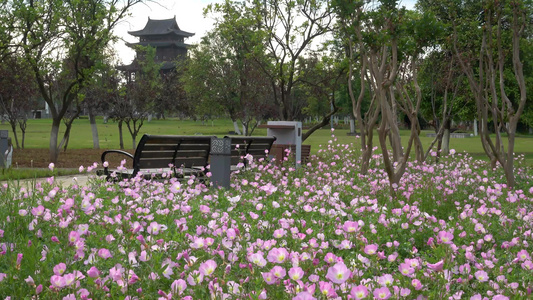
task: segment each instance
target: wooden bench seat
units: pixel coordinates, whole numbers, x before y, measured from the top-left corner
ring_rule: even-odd
[[[239,163],[242,163],[245,167],[248,161],[244,158],[248,155],[250,155],[256,160],[267,157],[267,150],[269,152],[276,138],[272,136],[225,136],[225,138],[231,138],[231,162],[232,170],[236,170]]]
[[[211,146],[211,140],[215,136],[195,136],[161,135],[148,135],[146,134],[142,136],[136,149],[134,155],[121,150],[108,150],[103,152],[101,156],[102,165],[106,160],[106,156],[112,153],[124,155],[133,160],[132,169],[125,171],[116,171],[119,178],[133,178],[140,172],[144,173],[146,177],[151,177],[154,172],[158,173],[163,172],[171,171],[173,176],[182,177],[193,175],[198,176],[202,176],[205,168],[208,164],[209,155]],[[104,167],[103,173],[109,180],[111,173],[108,167]]]

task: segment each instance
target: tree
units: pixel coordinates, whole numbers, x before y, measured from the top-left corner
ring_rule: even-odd
[[[265,77],[259,62],[265,62],[264,49],[262,45],[263,32],[257,30],[257,23],[250,11],[243,4],[227,2],[208,6],[206,13],[219,13],[223,16],[216,20],[215,28],[203,39],[199,47],[192,49],[191,56],[184,78],[185,87],[189,95],[201,101],[197,107],[211,110],[215,107],[227,114],[234,122],[235,131],[240,132],[237,120],[241,123],[244,135],[249,135],[260,122],[271,115],[274,109],[271,97],[270,81]]]
[[[167,73],[161,74],[162,84],[161,92],[155,103],[154,111],[157,117],[164,119],[166,114],[173,114],[178,113],[182,116],[191,116],[192,112],[191,103],[187,97],[183,84],[180,79],[183,75],[183,72],[179,71],[178,69]]]
[[[127,126],[132,137],[133,149],[136,149],[136,138],[144,122],[153,111],[153,106],[161,91],[160,65],[155,62],[156,49],[149,46],[146,47],[138,46],[137,53],[141,55],[136,59],[140,69],[135,75],[134,80],[127,82],[124,90],[126,94],[121,107],[124,111],[121,116],[124,116],[123,121]]]
[[[129,9],[143,0],[94,0],[82,1],[70,0],[66,1],[50,0],[37,1],[33,0],[9,0],[10,13],[16,30],[13,34],[18,37],[16,46],[20,48],[35,77],[41,96],[48,105],[52,116],[52,125],[50,137],[50,160],[56,163],[59,153],[58,140],[60,123],[71,106],[78,98],[78,94],[92,77],[99,66],[105,53],[105,49],[113,39],[112,31],[116,24],[126,16]],[[69,74],[63,77],[69,81],[62,83],[64,87],[58,93],[52,93],[54,81],[48,79],[53,77],[57,74]],[[68,61],[72,69],[63,69],[64,61]]]
[[[38,94],[36,86],[34,83],[31,71],[22,59],[13,54],[5,57],[0,65],[0,114],[4,114],[11,126],[17,149],[24,148],[27,119],[36,103],[36,98]],[[17,132],[17,124],[20,129],[22,134],[21,143],[19,143]]]
[[[91,128],[93,140],[93,149],[99,149],[99,140],[96,122],[96,115],[104,115],[108,116],[112,108],[112,103],[119,97],[119,84],[120,80],[119,75],[110,62],[106,62],[98,72],[94,74],[93,79],[83,90],[84,101],[82,103],[82,108],[88,112]]]
[[[298,69],[306,90],[307,105],[303,111],[313,111],[314,115],[322,114],[322,121],[314,125],[302,135],[303,142],[313,133],[317,130],[327,125],[332,116],[339,111],[335,101],[337,93],[340,89],[342,80],[345,78],[347,68],[343,61],[339,60],[339,56],[332,52],[329,55],[319,56],[315,53],[306,58],[300,58],[298,65]],[[327,52],[327,48],[322,51]]]
[[[440,25],[432,15],[421,15],[399,7],[396,0],[385,0],[368,3],[364,1],[348,1],[340,0],[333,3],[339,17],[339,23],[348,52],[351,66],[348,80],[352,80],[356,58],[361,63],[359,68],[360,92],[356,100],[352,83],[348,84],[354,109],[354,114],[358,120],[362,137],[362,149],[363,153],[362,172],[367,172],[372,150],[373,131],[379,119],[378,135],[385,168],[392,189],[399,182],[405,172],[411,149],[414,145],[417,162],[422,163],[424,159],[423,149],[419,137],[420,129],[418,117],[422,96],[418,78],[420,63],[427,47],[432,45],[440,31]],[[406,149],[402,146],[397,117],[400,110],[409,118],[411,130]],[[372,99],[369,110],[363,115],[361,109],[367,85],[372,89]]]
[[[523,46],[528,37],[527,33],[533,9],[531,1],[476,1],[436,2],[428,0],[423,0],[421,7],[435,11],[450,27],[448,48],[452,49],[467,80],[476,105],[477,117],[480,122],[480,135],[483,148],[490,160],[493,167],[500,163],[504,171],[508,186],[515,186],[514,161],[514,148],[517,126],[526,104],[527,90],[524,68]],[[506,148],[503,141],[502,133],[506,133],[508,139]],[[489,125],[494,129],[494,137],[491,136]]]
[[[455,56],[451,50],[439,47],[440,49],[436,47],[427,57],[424,61],[420,73],[423,100],[421,104],[421,114],[427,120],[431,120],[430,124],[435,130],[436,136],[426,151],[425,157],[426,161],[430,152],[436,144],[437,162],[441,155],[448,155],[450,148],[450,143],[451,125],[452,121],[465,120],[469,121],[473,119],[475,109],[467,83]]]
[[[266,0],[255,2],[255,9],[259,14],[259,26],[266,34],[266,44],[267,54],[273,62],[272,67],[264,66],[264,70],[274,86],[274,101],[279,110],[279,117],[283,120],[293,120],[299,116],[300,112],[296,107],[302,107],[295,102],[292,91],[295,86],[301,82],[297,68],[298,59],[308,53],[319,38],[325,37],[331,31],[334,18],[328,1],[312,1],[306,0],[302,1],[290,0]]]

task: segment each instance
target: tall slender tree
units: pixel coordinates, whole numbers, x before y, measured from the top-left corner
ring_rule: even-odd
[[[527,95],[526,77],[524,73],[524,57],[523,48],[528,38],[528,31],[531,27],[531,16],[533,12],[533,3],[528,0],[513,1],[509,0],[499,1],[490,0],[478,1],[444,1],[422,0],[419,5],[423,9],[432,11],[450,26],[448,43],[442,45],[454,51],[460,67],[467,79],[477,110],[477,118],[480,123],[480,137],[483,148],[494,168],[498,164],[502,166],[509,186],[515,186],[514,161],[514,147],[517,127],[526,105]],[[507,134],[507,141],[506,146],[502,134]],[[494,131],[491,136],[491,127]]]
[[[73,0],[45,0],[41,1],[33,0],[9,0],[10,14],[12,18],[15,30],[13,34],[18,37],[16,47],[20,48],[27,62],[33,71],[41,96],[49,106],[52,118],[52,126],[50,136],[50,161],[56,162],[59,154],[58,140],[61,121],[78,97],[80,91],[91,78],[100,64],[107,47],[114,38],[112,31],[118,23],[125,17],[132,6],[143,1],[139,0],[89,0],[85,1]],[[52,93],[54,81],[49,79],[58,74],[70,73],[67,77],[69,82],[63,82],[64,86],[59,93]],[[69,65],[73,68],[63,69],[64,65]]]

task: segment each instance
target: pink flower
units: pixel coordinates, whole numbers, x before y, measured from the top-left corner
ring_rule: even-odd
[[[107,259],[112,257],[112,256],[111,252],[108,249],[102,248],[98,250],[98,256],[102,257],[100,258]]]
[[[236,230],[232,228],[230,228],[226,231],[226,235],[229,240],[234,240],[236,238],[237,234]]]
[[[416,289],[414,290],[418,290],[422,289],[422,283],[417,279],[413,279],[411,282],[412,286]]]
[[[63,277],[65,280],[65,286],[70,286],[75,281],[76,277],[73,273],[67,273],[69,274],[65,274]]]
[[[216,262],[215,261],[211,259],[201,264],[199,268],[200,273],[205,276],[209,276],[213,273],[217,266]]]
[[[343,226],[343,230],[348,233],[352,233],[357,231],[358,229],[358,223],[353,221],[346,221]]]
[[[353,287],[350,292],[350,295],[355,299],[363,299],[367,297],[369,293],[369,292],[366,286],[362,285],[358,285],[360,286]]]
[[[281,279],[285,277],[286,276],[286,272],[285,268],[284,268],[280,266],[274,266],[271,271],[272,274],[276,277]]]
[[[347,268],[345,264],[341,262],[337,263],[328,269],[326,277],[327,278],[333,282],[333,283],[340,284],[344,283],[350,276],[351,275],[351,271]]]
[[[194,286],[201,283],[203,280],[204,276],[199,271],[195,270],[187,277],[187,283],[188,281],[189,285]]]
[[[319,281],[319,287],[320,291],[324,296],[329,297],[334,297],[336,294],[334,289],[330,282]]]
[[[410,289],[406,288],[401,288],[400,291],[400,296],[405,297],[409,295],[410,295],[411,291]]]
[[[312,296],[313,295],[308,292],[304,291],[299,293],[294,297],[293,296],[292,300],[316,300],[316,298]]]
[[[173,183],[171,187],[170,186],[170,190],[173,194],[177,194],[180,191],[181,187],[181,183],[178,181],[174,183]]]
[[[20,253],[18,255],[17,253],[17,258],[16,263],[17,267],[20,267],[23,257],[23,255],[24,254]]]
[[[520,251],[517,254],[517,258],[522,261],[524,261],[530,259],[530,256],[527,250],[524,249]]]
[[[50,280],[52,287],[60,289],[66,285],[66,281],[62,276],[56,275],[52,275],[54,276],[51,276]]]
[[[92,278],[96,278],[99,277],[100,273],[100,271],[94,266],[93,266],[87,271],[87,275]]]
[[[373,293],[374,297],[377,299],[388,299],[391,297],[391,293],[389,289],[385,286],[374,290]]]
[[[296,281],[301,279],[304,275],[304,272],[302,268],[298,267],[293,267],[289,270],[288,274],[290,278]]]
[[[261,272],[262,276],[265,282],[269,285],[275,284],[277,281],[277,279],[272,272]]]
[[[399,270],[401,274],[405,276],[409,276],[413,274],[415,271],[413,267],[408,263],[401,263],[399,266]]]
[[[32,208],[31,213],[35,216],[39,216],[43,215],[43,214],[45,210],[44,206],[40,205],[38,207]]]
[[[440,231],[437,236],[439,243],[450,244],[451,244],[454,237],[452,233],[445,231]]]
[[[375,254],[378,248],[378,245],[376,244],[369,244],[371,245],[366,245],[364,249],[364,251],[367,255],[371,255]]]
[[[387,286],[392,285],[392,284],[394,280],[391,274],[384,274],[384,275],[379,277],[378,279],[378,283],[383,286]]]
[[[69,234],[68,241],[73,244],[77,242],[79,240],[80,236],[79,232],[77,231],[71,231]]]
[[[253,254],[249,256],[248,260],[256,265],[261,267],[265,266],[267,262],[264,258],[261,251],[258,252]]]
[[[199,208],[200,212],[204,213],[205,214],[210,212],[210,210],[209,206],[204,205],[200,205]]]
[[[57,275],[61,275],[65,272],[66,268],[66,264],[64,263],[60,263],[54,267],[53,270],[54,274]]]
[[[337,257],[332,253],[330,252],[326,254],[324,258],[324,261],[329,264],[334,263],[337,261]]]
[[[165,278],[170,279],[171,275],[172,275],[174,274],[173,269],[173,268],[172,264],[170,264],[163,270],[162,274]]]
[[[488,272],[486,272],[482,270],[479,270],[474,274],[476,278],[477,279],[481,282],[485,282],[488,281],[489,277],[487,273]]]
[[[533,262],[529,260],[526,261],[521,264],[521,267],[526,270],[533,270]]]
[[[187,286],[186,282],[182,279],[177,279],[179,280],[175,280],[171,285],[171,287],[172,293],[176,294],[181,295],[183,292],[187,287]]]
[[[109,270],[109,276],[115,281],[117,281],[122,280],[122,276],[123,270],[120,265],[117,265]]]
[[[139,278],[135,273],[133,270],[129,270],[128,273],[128,284],[131,285],[135,283],[139,280]]]
[[[438,272],[443,270],[444,262],[442,259],[441,261],[437,262],[438,263],[432,264],[428,263],[427,266],[429,269],[433,271]]]
[[[162,227],[161,225],[156,222],[151,222],[150,226],[147,229],[148,233],[154,235],[158,235]]]
[[[273,234],[274,238],[280,238],[284,236],[285,236],[285,235],[287,231],[285,229],[281,228],[282,229],[276,229]]]
[[[269,252],[267,256],[267,260],[272,263],[282,263],[286,260],[289,255],[288,251],[284,248],[272,248]]]

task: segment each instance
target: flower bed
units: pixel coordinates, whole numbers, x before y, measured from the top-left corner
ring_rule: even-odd
[[[162,182],[135,180],[113,184],[94,177],[86,187],[57,187],[52,179],[30,191],[16,188],[11,184],[0,186],[0,297],[55,299],[158,299],[389,299],[523,299],[530,296],[533,276],[532,249],[533,235],[532,174],[530,170],[518,169],[518,182],[524,190],[506,188],[501,170],[488,171],[484,164],[461,154],[452,155],[436,165],[411,165],[401,184],[395,188],[395,199],[390,196],[386,174],[380,168],[380,156],[374,156],[373,167],[367,176],[358,175],[358,152],[348,145],[335,145],[332,140],[306,167],[297,170],[256,163],[249,171],[234,175],[232,188],[227,191],[211,189],[196,181],[181,184],[172,179]]]

